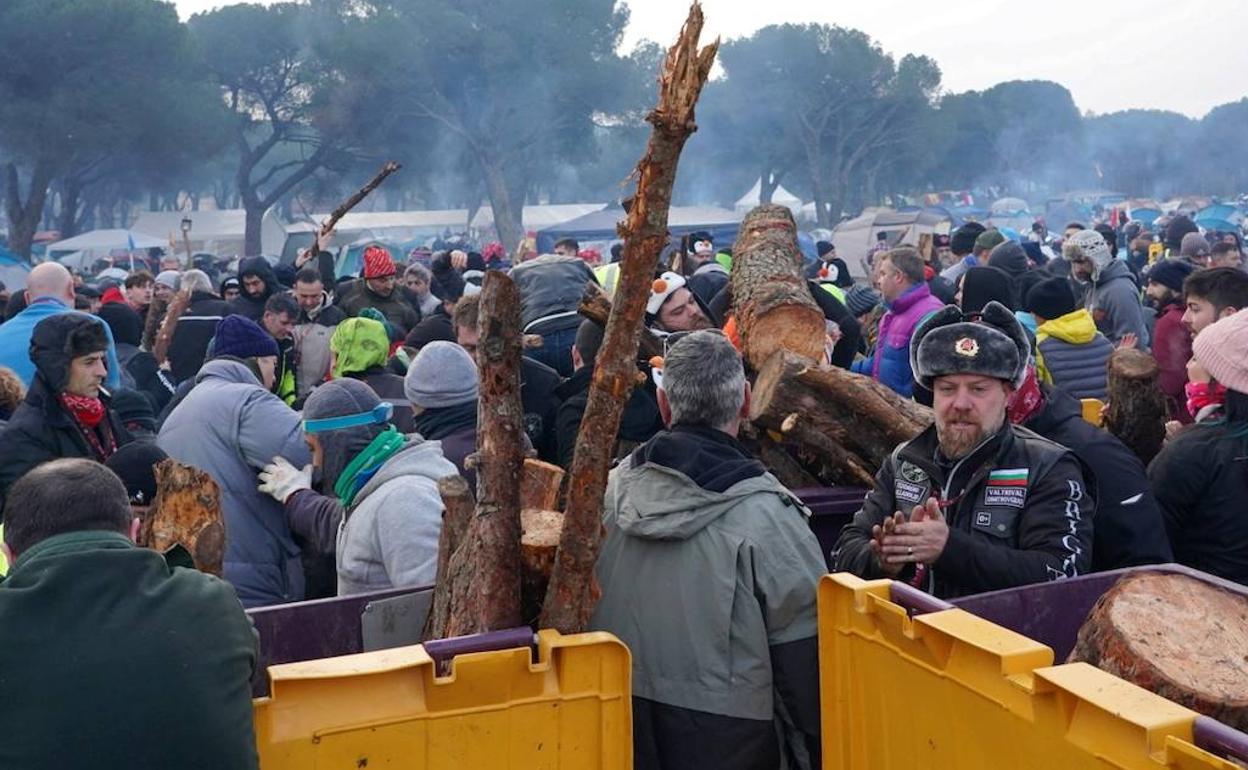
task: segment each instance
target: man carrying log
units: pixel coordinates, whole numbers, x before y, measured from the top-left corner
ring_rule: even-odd
[[[1004,305],[990,301],[978,322],[965,321],[959,309],[949,305],[918,326],[909,349],[917,383],[934,390],[935,424],[911,441],[902,444],[886,459],[863,506],[842,532],[833,554],[834,571],[849,571],[865,578],[889,577],[904,580],[940,597],[952,597],[1074,576],[1088,571],[1091,563],[1093,495],[1079,462],[1069,450],[1007,421],[1006,406],[1010,396],[1024,381],[1030,344],[1020,323]]]
[[[636,767],[776,768],[784,749],[799,767],[820,767],[815,586],[825,566],[802,504],[738,443],[735,435],[748,412],[750,391],[740,356],[722,333],[707,330],[691,333],[673,344],[666,357],[659,406],[667,428],[639,448],[610,473],[605,502],[606,537],[596,567],[602,593],[589,627],[612,632],[628,645],[633,661],[633,729]],[[779,713],[787,714],[786,747],[780,747],[773,721]]]

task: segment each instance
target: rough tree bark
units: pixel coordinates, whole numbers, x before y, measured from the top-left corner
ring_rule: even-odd
[[[474,512],[475,500],[467,482],[463,477],[457,475],[439,479],[438,488],[444,507],[440,537],[434,599],[422,636],[424,640],[442,638],[446,636],[452,600],[452,587],[458,584],[459,580],[452,579],[452,558],[459,554]],[[462,571],[468,549],[462,549],[463,554],[454,565]]]
[[[139,545],[164,553],[177,546],[183,547],[191,557],[196,569],[219,577],[222,573],[225,543],[224,519],[220,508],[220,488],[212,477],[205,472],[167,458],[154,467],[158,493],[140,524]]]
[[[623,407],[636,380],[635,359],[645,306],[660,252],[667,239],[667,219],[679,157],[686,140],[695,131],[694,108],[709,75],[718,47],[718,41],[698,50],[698,41],[703,25],[702,8],[695,0],[676,43],[669,49],[661,72],[657,107],[646,117],[653,127],[647,149],[637,168],[638,186],[625,223],[619,228],[625,244],[619,281],[594,372],[571,471],[564,525],[539,625],[566,633],[583,632],[600,592],[593,573],[602,538],[602,508],[607,476]]]
[[[1248,729],[1248,610],[1248,601],[1241,595],[1182,574],[1141,573],[1124,577],[1100,598],[1080,630],[1070,661],[1087,662],[1154,693],[1241,730]]]
[[[803,273],[801,257],[796,238],[796,224],[788,207],[764,203],[746,215],[733,249],[733,269],[731,273],[733,308],[741,338],[744,358],[753,370],[759,370],[777,350],[787,350],[812,360],[820,360],[824,354],[825,336],[825,316],[811,296]]]
[[[1160,450],[1165,436],[1165,424],[1168,414],[1166,402],[1158,386],[1159,369],[1156,361],[1151,355],[1134,348],[1115,351],[1109,358],[1107,382],[1108,408],[1106,412],[1105,427],[1135,453],[1146,466]]]
[[[8,241],[9,247],[19,255],[29,259],[34,236],[38,229],[44,210],[49,187],[54,176],[54,168],[51,162],[41,159],[36,162],[32,172],[28,193],[24,203],[22,199],[18,171],[15,163],[7,163],[6,168],[6,180],[5,203],[9,226]]]
[[[892,390],[870,378],[781,351],[776,353],[761,369],[755,381],[751,400],[750,419],[755,425],[777,431],[840,471],[836,475],[842,483],[870,485],[875,472],[898,444],[912,439],[932,423],[931,409],[895,395]]]

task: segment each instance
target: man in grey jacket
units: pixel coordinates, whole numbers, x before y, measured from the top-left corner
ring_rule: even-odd
[[[399,433],[388,421],[392,410],[366,384],[353,379],[339,379],[318,387],[309,397],[304,408],[304,432],[312,451],[312,462],[300,470],[279,456],[260,473],[260,491],[270,494],[283,505],[292,529],[316,554],[337,554],[337,586],[339,595],[406,586],[422,586],[434,583],[443,508],[436,481],[458,472],[444,456],[439,442]],[[313,469],[320,471],[320,479],[314,484]]]
[[[815,584],[826,568],[803,505],[735,440],[742,418],[748,413],[749,389],[739,355],[720,331],[694,332],[673,345],[665,359],[658,402],[667,429],[636,450],[610,474],[605,503],[606,536],[596,569],[603,593],[589,624],[593,629],[609,631],[625,642],[632,653],[634,751],[636,768],[704,767],[770,770],[780,766],[782,753],[795,767],[820,767]]]
[[[1072,276],[1085,286],[1084,305],[1091,314],[1099,330],[1116,345],[1129,335],[1134,335],[1138,349],[1147,351],[1150,346],[1150,335],[1142,304],[1140,291],[1126,262],[1115,258],[1101,234],[1094,230],[1083,230],[1073,234],[1063,245],[1063,258],[1070,263]]]
[[[298,414],[270,392],[278,348],[272,337],[251,320],[231,314],[218,325],[214,350],[217,357],[203,365],[196,377],[194,386],[173,410],[159,432],[157,444],[173,458],[208,472],[219,485],[226,532],[224,578],[233,584],[244,606],[253,607],[302,600],[306,591],[299,549],[292,537],[279,503],[255,490],[255,473],[278,454],[301,467],[311,458],[305,444]]]

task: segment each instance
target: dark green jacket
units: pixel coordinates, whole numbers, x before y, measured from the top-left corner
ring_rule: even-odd
[[[137,547],[119,533],[84,531],[53,536],[21,554],[0,587],[0,767],[25,769],[114,768],[244,769],[257,767],[249,682],[256,659],[256,636],[232,588],[222,580],[191,570],[169,567],[159,553]]]

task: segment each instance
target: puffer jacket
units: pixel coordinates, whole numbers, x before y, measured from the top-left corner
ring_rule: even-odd
[[[1129,268],[1124,261],[1114,259],[1098,273],[1086,296],[1086,305],[1100,331],[1112,342],[1116,344],[1128,333],[1135,334],[1138,340],[1137,348],[1147,351],[1150,347],[1151,341],[1147,322],[1141,301],[1139,289]]]
[[[935,462],[938,444],[935,425],[893,451],[876,476],[875,485],[850,524],[843,528],[833,553],[834,571],[848,571],[866,579],[886,576],[870,547],[872,528],[899,510],[906,513],[932,496],[950,503],[944,512],[950,531],[944,550],[927,571],[920,587],[944,599],[1086,574],[1092,564],[1094,492],[1073,452],[1024,428],[1008,424],[965,457],[952,464]],[[897,579],[912,582],[916,577],[916,564],[907,564]]]
[[[1105,399],[1108,360],[1115,346],[1098,331],[1090,313],[1083,308],[1055,319],[1048,320],[1037,328],[1036,364],[1037,374],[1041,381],[1055,385],[1076,398]]]
[[[304,593],[304,579],[299,550],[292,537],[281,504],[257,489],[256,473],[279,455],[296,467],[306,466],[311,460],[304,438],[299,415],[266,389],[247,366],[235,359],[221,358],[207,362],[196,377],[195,384],[163,423],[156,443],[172,457],[209,473],[219,485],[226,532],[224,578],[233,584],[244,605],[250,607],[302,600]]]
[[[437,489],[437,480],[456,474],[456,469],[443,455],[439,443],[412,437],[405,446],[389,459],[363,487],[344,516],[337,535],[338,593],[343,595],[396,587],[432,585],[435,580],[443,504]]]
[[[537,321],[552,320],[556,317],[576,318],[578,306],[587,282],[596,281],[593,271],[585,262],[577,257],[547,254],[515,266],[510,274],[519,291],[521,303],[521,319],[523,331],[529,332]]]
[[[632,654],[635,759],[637,768],[700,767],[759,770],[779,767],[781,751],[795,759],[797,767],[820,767],[815,589],[826,568],[804,506],[731,436],[711,428],[684,425],[658,434],[611,471],[605,498],[605,540],[595,568],[603,592],[590,620],[590,629],[610,631],[626,643]],[[773,721],[782,709],[791,720],[781,747]]]
[[[913,395],[914,385],[909,353],[910,342],[915,329],[927,316],[943,307],[942,303],[932,295],[928,284],[923,283],[915,286],[896,299],[880,321],[876,348],[868,358],[852,363],[851,370],[857,373],[866,374],[908,399]]]

